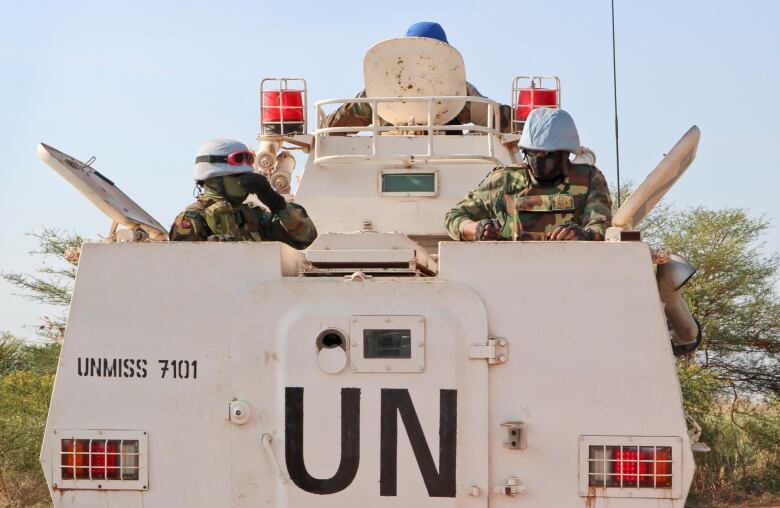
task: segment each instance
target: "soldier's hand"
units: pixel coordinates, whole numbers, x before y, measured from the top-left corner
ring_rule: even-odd
[[[216,235],[211,235],[207,237],[207,241],[212,242],[223,242],[236,241],[240,240],[239,238],[231,235],[215,234]]]
[[[274,190],[267,178],[259,173],[252,172],[238,175],[237,179],[239,183],[248,193],[255,194],[260,201],[264,204],[274,213],[275,213],[286,207],[286,200]]]
[[[587,240],[588,238],[587,232],[580,226],[573,222],[567,222],[562,225],[557,227],[553,232],[548,235],[548,240],[555,241]]]
[[[501,237],[501,227],[497,220],[493,219],[483,219],[477,222],[475,230],[474,241],[490,241],[499,240]]]

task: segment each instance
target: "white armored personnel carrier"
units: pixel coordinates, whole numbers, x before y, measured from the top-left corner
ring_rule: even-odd
[[[512,125],[503,125],[496,101],[467,96],[463,60],[454,48],[430,39],[405,38],[378,43],[365,57],[366,98],[317,102],[315,128],[309,130],[305,82],[291,79],[263,80],[258,165],[276,187],[307,208],[321,235],[304,253],[279,243],[167,242],[165,229],[89,165],[43,144],[38,149],[43,160],[77,187],[114,221],[110,242],[84,244],[40,458],[56,507],[482,507],[683,507],[692,480],[696,432],[687,428],[671,343],[688,344],[701,334],[677,292],[693,271],[683,260],[651,249],[633,229],[690,164],[698,141],[698,129],[689,131],[620,210],[605,242],[452,242],[446,235],[443,215],[496,166],[516,162],[518,135],[528,111],[537,105],[560,106],[559,80],[533,77],[514,80]],[[371,105],[371,126],[327,127],[327,109],[355,101]],[[296,154],[309,154],[295,194],[288,189]],[[472,124],[452,123],[467,102],[472,109]],[[593,158],[584,148],[578,157]]]

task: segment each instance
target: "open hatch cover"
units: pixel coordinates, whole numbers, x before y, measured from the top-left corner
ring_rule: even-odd
[[[113,221],[130,229],[142,229],[154,240],[167,240],[167,230],[148,213],[125,194],[111,181],[89,165],[78,160],[45,144],[41,143],[37,149],[39,157],[49,166],[64,178]]]

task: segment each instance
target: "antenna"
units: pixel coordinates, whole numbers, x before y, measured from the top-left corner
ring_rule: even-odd
[[[617,202],[619,208],[621,204],[620,164],[619,149],[619,133],[618,120],[617,97],[616,72],[615,30],[614,0],[611,0],[612,40],[613,73],[613,91],[614,101],[615,123],[615,140],[616,160],[617,182]]]

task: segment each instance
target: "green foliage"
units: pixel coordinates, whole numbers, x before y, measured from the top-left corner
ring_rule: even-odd
[[[720,403],[707,407],[707,415],[698,418],[703,428],[702,440],[710,445],[712,452],[696,455],[697,469],[690,499],[693,506],[733,506],[739,503],[764,501],[768,503],[777,500],[780,489],[780,431],[780,406],[777,402],[756,404],[738,397],[729,401],[723,398]]]
[[[780,260],[776,254],[765,255],[762,239],[770,225],[766,217],[754,217],[744,210],[727,208],[716,210],[699,207],[681,211],[662,203],[642,225],[644,239],[656,247],[662,247],[685,256],[699,270],[683,289],[687,304],[702,326],[704,339],[698,353],[678,360],[678,375],[681,383],[686,411],[702,426],[701,440],[711,447],[711,453],[696,456],[697,470],[691,497],[692,506],[713,506],[762,499],[776,499],[780,494],[780,367],[780,300],[775,289]]]
[[[58,344],[37,345],[24,343],[6,333],[0,336],[0,505],[5,506],[48,506],[49,494],[38,459],[54,378],[59,349]]]
[[[680,253],[698,268],[698,272],[685,287],[684,294],[691,310],[702,324],[705,340],[700,351],[693,360],[707,370],[709,375],[720,381],[723,389],[729,392],[736,390],[741,397],[780,396],[780,300],[774,289],[780,260],[777,255],[764,255],[761,238],[770,226],[765,217],[752,217],[746,211],[738,209],[711,210],[702,208],[694,208],[669,216],[665,225],[652,240],[674,252]]]
[[[8,332],[0,332],[0,506],[17,507],[50,506],[49,492],[38,460],[60,348],[55,339],[61,339],[64,326],[64,315],[53,318],[45,317],[37,332],[42,341],[34,344],[22,341]],[[77,258],[73,256],[84,241],[81,236],[44,228],[40,233],[31,234],[39,241],[39,248],[32,253],[44,256],[44,266],[34,275],[3,271],[2,277],[16,287],[24,291],[23,296],[32,301],[65,307],[69,306],[76,270],[74,264]]]
[[[55,343],[35,344],[37,345],[26,344],[7,332],[0,332],[0,379],[7,374],[18,371],[27,371],[39,374],[51,374],[55,372],[59,356],[60,346]]]

